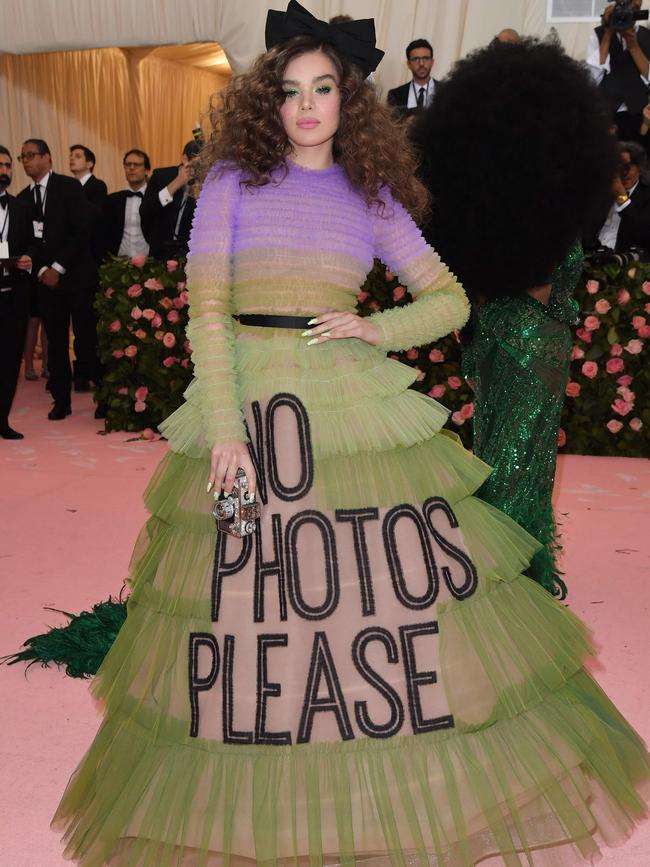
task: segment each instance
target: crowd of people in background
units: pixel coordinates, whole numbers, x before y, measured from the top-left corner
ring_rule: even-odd
[[[93,302],[99,287],[99,267],[107,255],[178,260],[186,255],[195,204],[191,162],[200,150],[196,139],[184,146],[179,165],[151,170],[151,159],[143,149],[131,148],[123,156],[126,187],[109,195],[106,184],[95,176],[96,156],[85,144],[71,144],[69,151],[69,176],[54,172],[50,150],[43,138],[26,139],[17,155],[29,182],[16,198],[6,193],[14,171],[12,155],[7,147],[0,146],[0,438],[23,438],[8,422],[22,360],[26,380],[39,379],[33,359],[40,336],[41,375],[54,401],[47,418],[56,422],[71,414],[71,391],[88,392],[101,386],[103,371],[97,353],[97,325]],[[612,25],[615,3],[605,8],[601,25],[592,32],[585,61],[612,111],[612,131],[621,138],[621,170],[613,189],[611,208],[584,242],[587,249],[622,251],[633,249],[643,259],[650,253],[650,176],[646,149],[650,146],[650,31],[637,22],[623,30]],[[410,81],[387,92],[387,101],[409,125],[433,102],[438,81],[432,77],[434,50],[430,40],[414,39],[405,49]],[[517,42],[523,37],[508,27],[493,38],[501,42]],[[97,402],[94,417],[105,418],[107,405]],[[330,20],[331,25],[353,20],[343,14]],[[72,327],[74,363],[70,361],[70,332]],[[640,10],[641,0],[633,0],[633,7]]]

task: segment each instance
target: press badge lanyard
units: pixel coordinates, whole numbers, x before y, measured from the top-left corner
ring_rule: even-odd
[[[5,214],[4,221],[2,227],[0,230],[0,243],[4,242],[4,235],[8,220],[9,212],[8,203],[7,206],[4,210]]]
[[[9,259],[9,249],[8,240],[4,241],[6,227],[7,227],[9,212],[8,200],[4,210],[5,214],[3,224],[0,230],[0,259]],[[0,276],[4,277],[8,276],[8,271],[6,267],[0,265]]]
[[[47,198],[49,184],[45,186],[41,193],[41,212],[42,220],[34,220],[33,223],[34,237],[39,240],[43,240],[44,224],[44,218],[45,206]],[[40,184],[34,186],[33,194],[35,198],[36,186],[40,186]]]

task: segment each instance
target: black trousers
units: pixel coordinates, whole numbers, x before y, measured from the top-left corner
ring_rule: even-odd
[[[97,356],[97,328],[99,319],[94,309],[94,303],[99,287],[98,285],[91,290],[93,309],[92,334],[87,334],[85,330],[90,327],[87,318],[76,318],[72,313],[73,337],[73,350],[75,358],[73,366],[73,380],[92,380],[96,386],[101,385],[103,374],[103,368]],[[92,358],[86,350],[86,346],[94,345]]]
[[[93,308],[95,287],[72,287],[64,283],[52,289],[40,284],[39,289],[39,305],[48,340],[48,362],[50,391],[55,403],[69,404],[73,379],[69,353],[69,329],[72,322],[75,337],[76,377],[94,379],[97,371],[97,363],[96,347],[97,343],[95,314]]]
[[[25,304],[25,309],[18,312],[14,297],[14,293],[21,290],[13,289],[7,292],[0,292],[0,426],[6,425],[16,389],[21,364],[28,318],[28,311]]]

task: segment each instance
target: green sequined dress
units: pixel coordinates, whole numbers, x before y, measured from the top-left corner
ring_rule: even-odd
[[[479,496],[510,516],[539,540],[545,546],[533,557],[528,574],[551,592],[565,596],[566,588],[560,576],[556,560],[559,547],[552,505],[558,436],[562,408],[569,372],[572,344],[570,325],[577,318],[578,306],[572,294],[582,269],[583,251],[577,244],[554,274],[548,306],[527,295],[501,299],[484,304],[474,313],[472,341],[464,352],[463,373],[475,382],[474,453],[493,467],[493,472],[478,491]]]

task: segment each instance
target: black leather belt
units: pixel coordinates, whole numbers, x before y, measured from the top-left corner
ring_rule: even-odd
[[[295,329],[305,330],[309,327],[309,323],[312,317],[285,316],[281,315],[251,314],[243,314],[235,317],[241,325],[250,326]]]

